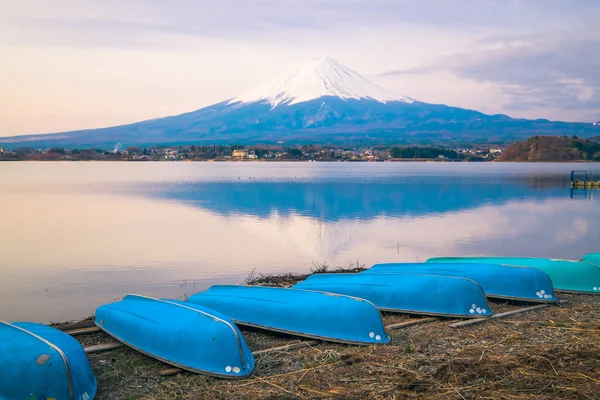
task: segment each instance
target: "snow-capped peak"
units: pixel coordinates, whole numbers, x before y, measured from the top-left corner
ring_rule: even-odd
[[[388,91],[371,82],[356,72],[332,59],[326,58],[319,58],[306,62],[277,79],[247,92],[231,100],[228,104],[239,103],[269,102],[273,108],[283,104],[290,105],[304,102],[326,96],[332,96],[344,99],[369,99],[383,103],[397,101],[411,103],[415,100]]]

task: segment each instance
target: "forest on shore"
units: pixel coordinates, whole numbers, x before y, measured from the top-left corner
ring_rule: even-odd
[[[526,140],[514,143],[508,146],[499,157],[497,161],[525,161],[529,162],[542,161],[600,161],[600,137],[589,139],[581,139],[575,136],[570,137],[566,136],[557,137],[551,136],[533,136]]]

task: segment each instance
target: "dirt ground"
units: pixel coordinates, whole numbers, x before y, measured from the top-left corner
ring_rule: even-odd
[[[88,355],[98,381],[98,400],[123,399],[433,399],[600,399],[600,296],[560,294],[565,303],[461,328],[449,327],[453,320],[440,319],[387,332],[393,341],[388,345],[354,346],[320,342],[311,346],[285,351],[271,351],[256,357],[255,373],[246,380],[226,380],[185,372],[167,376],[160,375],[169,366],[125,347],[106,352]],[[295,337],[256,330],[241,330],[253,352],[303,340]],[[257,284],[288,285],[301,278],[287,275],[283,277],[252,277]],[[84,346],[113,341],[106,335],[101,333],[76,337]],[[496,313],[525,308],[532,304],[498,302],[489,302]],[[384,321],[387,325],[419,318],[404,315],[384,314]]]

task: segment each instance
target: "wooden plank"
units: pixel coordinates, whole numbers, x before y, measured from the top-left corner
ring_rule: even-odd
[[[92,334],[100,332],[100,329],[96,326],[92,326],[94,327],[75,329],[66,331],[64,332],[72,336],[78,336],[83,335]]]
[[[286,351],[299,348],[306,347],[319,344],[321,342],[316,340],[312,340],[310,341],[304,341],[290,344],[282,346],[275,347],[262,350],[254,351],[252,355],[258,356],[272,352],[277,351]]]
[[[492,319],[504,318],[512,315],[519,314],[544,308],[555,305],[564,305],[570,302],[567,300],[559,300],[558,303],[548,303],[534,306],[493,315],[489,318],[484,318],[469,320],[451,324],[449,326],[454,328],[459,327],[478,324],[485,322]]]
[[[512,315],[519,314],[540,309],[544,308],[549,307],[550,304],[543,304],[520,309],[498,314],[495,314],[488,318],[482,318],[472,319],[455,323],[449,325],[450,327],[455,328],[473,325],[480,324],[493,319],[504,318]]]
[[[310,341],[304,341],[276,347],[256,351],[252,352],[254,356],[259,356],[276,351],[286,351],[294,349],[316,345],[321,342],[316,340],[312,340]],[[432,316],[428,318],[420,318],[386,326],[385,328],[390,330],[399,329],[405,327],[437,321],[440,319]],[[178,368],[171,368],[160,371],[160,376],[167,376],[176,374],[182,372],[182,370]]]
[[[111,350],[124,346],[122,343],[118,342],[109,342],[111,343],[102,344],[86,347],[84,349],[85,353],[89,354],[94,353],[102,352]]]
[[[163,370],[162,370],[158,373],[162,376],[168,376],[177,374],[181,372],[183,372],[183,370],[179,368],[173,367],[174,368],[170,368]]]
[[[88,318],[83,320],[72,322],[62,323],[51,325],[51,326],[55,328],[63,331],[79,329],[84,328],[89,328],[95,326],[95,323],[93,319]]]
[[[270,353],[276,351],[286,351],[294,349],[316,345],[321,342],[316,340],[312,340],[310,341],[304,341],[276,347],[256,351],[252,352],[254,356],[258,356]],[[392,330],[419,324],[422,324],[436,321],[440,318],[432,317],[427,318],[420,318],[386,326],[385,328]],[[182,370],[178,368],[171,368],[160,371],[160,375],[163,376],[173,375],[182,372]]]
[[[299,348],[306,347],[319,344],[321,342],[316,340],[312,340],[310,341],[304,341],[276,347],[255,351],[253,353],[254,356],[260,356],[271,352],[278,351],[286,351]],[[166,376],[173,375],[184,371],[179,368],[170,368],[161,371],[158,373],[162,376]]]
[[[437,321],[439,320],[439,318],[433,317],[430,317],[426,318],[420,318],[411,320],[404,322],[385,326],[386,329],[391,330],[398,329],[414,325],[422,324]]]

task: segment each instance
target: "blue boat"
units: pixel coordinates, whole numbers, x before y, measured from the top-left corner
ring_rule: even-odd
[[[587,262],[541,258],[494,257],[442,257],[428,259],[426,263],[456,263],[497,264],[524,267],[530,267],[538,269],[546,273],[552,281],[553,286],[555,290],[568,292],[594,294],[600,294],[600,268]]]
[[[552,282],[547,274],[535,268],[515,267],[494,264],[448,263],[444,264],[430,263],[388,263],[384,264],[376,264],[360,274],[403,274],[410,273],[439,275],[468,278],[477,282],[483,289],[487,297],[534,302],[557,302],[558,300],[554,294]]]
[[[206,291],[189,297],[188,302],[212,308],[226,315],[238,324],[306,337],[336,342],[356,344],[380,344],[389,342],[380,313],[372,303],[363,299],[353,297],[327,294],[319,292],[282,288],[254,286],[214,285]]]
[[[149,356],[188,371],[226,378],[243,378],[249,376],[254,368],[254,358],[238,328],[225,316],[211,309],[182,301],[157,299],[136,295],[127,295],[122,301],[101,306],[96,311],[95,322],[98,327],[119,341]]]
[[[585,262],[591,263],[592,264],[598,267],[600,267],[600,253],[592,253],[584,255],[583,260]]]
[[[488,304],[483,290],[480,285],[469,279],[435,275],[415,274],[397,274],[389,275],[367,274],[317,274],[309,276],[306,280],[296,284],[293,288],[321,291],[354,296],[366,299],[374,303],[379,310],[416,314],[456,317],[487,317],[493,314]]]
[[[49,326],[34,323],[22,322],[9,323],[0,321],[0,399],[4,400],[23,399],[90,400],[94,398],[97,388],[96,379],[91,369],[86,355],[79,342],[67,334]]]

